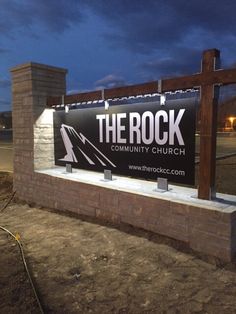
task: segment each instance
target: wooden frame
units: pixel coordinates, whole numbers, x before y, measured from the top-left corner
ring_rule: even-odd
[[[201,93],[200,102],[200,154],[199,177],[198,198],[207,200],[212,199],[215,195],[216,142],[217,119],[218,88],[222,85],[227,85],[236,83],[236,69],[217,69],[216,65],[220,64],[220,51],[216,49],[211,49],[203,52],[201,73],[180,77],[162,80],[160,84],[156,81],[140,84],[96,91],[64,96],[64,104],[69,104],[96,100],[117,98],[149,94],[160,92],[165,93],[165,92],[195,88],[199,88]],[[62,96],[48,97],[47,102],[47,106],[51,107],[57,105],[61,105],[62,101]]]

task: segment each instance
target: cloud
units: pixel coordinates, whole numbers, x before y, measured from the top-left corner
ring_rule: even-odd
[[[73,0],[68,1],[64,0],[49,0],[51,1],[43,0],[21,0],[10,0],[12,1],[5,0],[1,0],[0,23],[0,31],[2,35],[5,34],[7,36],[13,32],[21,29],[25,30],[29,30],[35,26],[39,24],[44,27],[48,30],[56,33],[60,33],[62,32],[73,24],[79,23],[82,19],[81,8],[79,1]]]
[[[183,0],[149,0],[145,1],[141,0],[132,1],[128,0],[90,0],[86,1],[80,0],[10,0],[1,0],[0,23],[0,30],[1,34],[8,34],[12,31],[22,29],[30,29],[39,24],[44,26],[48,30],[56,33],[60,33],[64,31],[72,25],[75,25],[85,20],[88,13],[88,9],[108,23],[108,30],[103,34],[108,43],[116,47],[122,47],[133,52],[147,54],[158,51],[168,51],[169,48],[181,45],[185,47],[187,46],[186,38],[190,37],[195,33],[199,33],[204,32],[206,38],[210,39],[210,43],[217,43],[217,38],[232,35],[236,36],[236,21],[235,16],[236,2],[229,0],[225,0],[223,4],[219,1],[207,0],[193,0],[189,1]],[[194,43],[195,47],[201,46],[201,38],[200,41]]]
[[[10,101],[4,99],[0,99],[0,112],[5,111],[9,111],[10,109],[10,105],[11,105]]]
[[[212,0],[193,0],[189,1],[183,0],[149,0],[145,1],[141,0],[132,1],[128,0],[113,0],[109,1],[103,0],[89,0],[87,5],[93,13],[101,17],[108,24],[107,30],[102,32],[108,46],[114,49],[122,49],[131,53],[134,59],[137,56],[142,77],[155,77],[175,75],[197,72],[200,70],[200,63],[203,49],[216,48],[222,50],[226,63],[232,62],[235,58],[236,52],[236,21],[235,16],[236,6],[236,2],[229,0],[223,2]]]
[[[180,49],[176,48],[174,56],[170,54],[165,57],[153,58],[141,64],[140,67],[145,73],[150,74],[156,79],[162,77],[162,78],[167,77],[185,75],[192,74],[200,71],[201,66],[200,61],[202,56],[202,52],[198,50],[190,49]]]
[[[0,54],[10,53],[9,52],[11,51],[9,49],[3,48],[0,47]]]
[[[225,0],[223,4],[219,1],[207,0],[193,0],[189,1],[183,0],[149,0],[145,1],[141,0],[132,1],[128,0],[90,0],[86,1],[80,0],[10,0],[1,0],[0,23],[0,33],[8,35],[21,29],[29,30],[38,25],[44,26],[49,31],[60,33],[72,26],[82,22],[87,18],[88,10],[92,11],[93,13],[107,23],[107,31],[103,31],[103,35],[111,47],[120,47],[136,53],[140,53],[146,55],[161,53],[165,53],[172,49],[174,54],[175,48],[180,46],[188,48],[189,42],[196,48],[205,49],[204,44],[213,46],[219,44],[219,39],[228,38],[227,44],[230,42],[234,44],[236,34],[236,21],[235,16],[236,2],[229,0]]]
[[[213,44],[218,42],[217,38],[226,36],[230,34],[236,34],[236,21],[235,16],[236,2],[229,0],[225,0],[224,3],[214,0],[193,0],[189,1],[183,0],[150,0],[146,1],[140,0],[133,1],[127,0],[120,0],[104,1],[91,0],[87,3],[96,14],[100,15],[109,22],[111,31],[105,34],[110,43],[117,47],[118,46],[128,49],[133,52],[138,53],[149,54],[156,51],[165,52],[179,46],[188,47],[188,43],[185,39],[197,33],[204,32],[205,42],[209,44]],[[200,41],[193,42],[194,46],[202,49],[201,37]]]
[[[67,91],[67,95],[71,95],[80,93],[81,92],[77,89],[71,89]]]
[[[10,101],[4,99],[0,99],[0,105],[9,105],[10,103]]]
[[[125,81],[123,77],[114,74],[110,74],[96,81],[95,84],[94,83],[96,89],[112,88],[117,87],[123,86],[125,85]]]
[[[11,85],[11,81],[6,79],[1,79],[0,77],[0,88],[5,88],[10,86]]]
[[[55,33],[60,34],[72,26],[76,26],[85,21],[89,15],[99,17],[93,21],[102,20],[102,27],[97,33],[106,40],[101,42],[106,46],[114,50],[121,48],[122,52],[128,52],[132,54],[131,64],[137,55],[138,68],[147,76],[166,76],[183,74],[199,71],[200,67],[201,51],[205,49],[214,47],[224,50],[224,55],[231,62],[236,56],[236,20],[235,16],[236,2],[231,0],[227,0],[223,2],[212,0],[193,0],[189,1],[183,0],[134,0],[86,0],[49,0],[0,0],[1,4],[0,19],[0,36],[7,36],[14,35],[22,30],[31,32],[36,36],[43,33],[38,31],[38,27],[42,27],[53,37]],[[119,86],[125,83],[123,78],[111,78],[110,81],[95,82],[95,88]],[[93,40],[98,42],[101,38],[90,36],[85,46],[90,44]],[[0,48],[0,54],[7,51]],[[93,58],[96,59],[96,51]]]

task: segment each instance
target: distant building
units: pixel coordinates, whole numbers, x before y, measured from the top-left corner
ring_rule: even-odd
[[[218,116],[218,130],[221,131],[236,131],[236,96],[225,101],[219,105]]]
[[[8,129],[12,129],[12,112],[10,111],[6,111],[8,112],[0,112],[0,130]]]

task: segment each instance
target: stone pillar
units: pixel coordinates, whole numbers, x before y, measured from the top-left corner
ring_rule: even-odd
[[[43,167],[50,167],[53,162],[53,138],[52,115],[53,109],[46,109],[46,102],[47,96],[60,96],[66,94],[66,76],[67,70],[60,68],[34,63],[27,63],[11,69],[12,79],[13,122],[14,168],[14,189],[21,198],[26,193],[29,188],[29,184],[33,178],[34,170]]]

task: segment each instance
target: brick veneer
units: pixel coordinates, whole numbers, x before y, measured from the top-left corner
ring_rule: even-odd
[[[87,184],[77,181],[73,181],[36,172],[38,170],[52,167],[54,163],[53,148],[53,121],[52,117],[53,109],[46,109],[46,97],[50,95],[62,95],[66,93],[66,83],[65,78],[67,70],[34,63],[28,63],[12,69],[13,116],[14,168],[14,188],[17,192],[18,197],[28,202],[33,202],[39,205],[56,209],[71,211],[76,213],[108,220],[117,223],[126,223],[186,242],[194,250],[215,256],[225,261],[231,261],[234,257],[236,250],[236,207],[229,213],[199,205],[190,205],[183,202],[171,200],[164,200],[158,197],[148,196]]]

